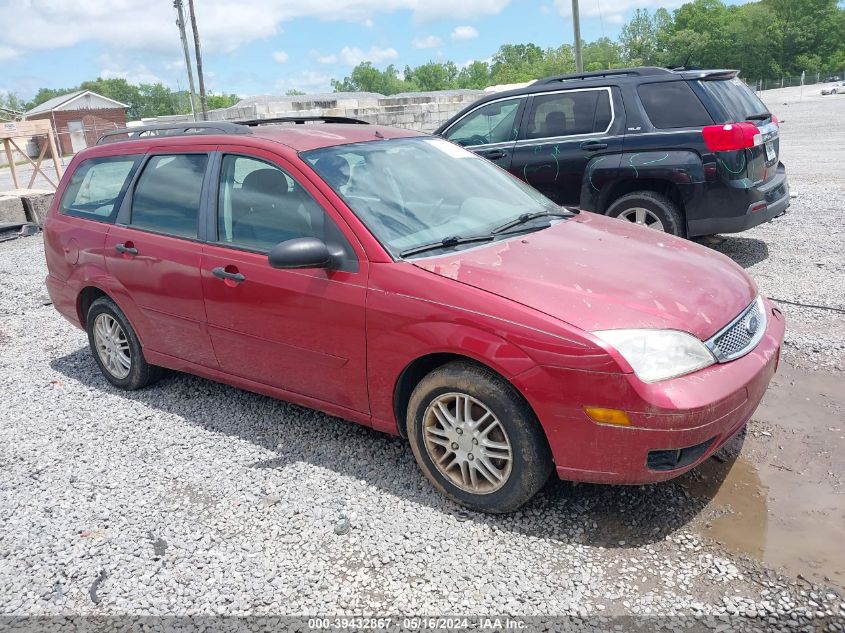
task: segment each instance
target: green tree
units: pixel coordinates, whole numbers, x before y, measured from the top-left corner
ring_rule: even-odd
[[[219,109],[232,107],[242,99],[235,94],[207,94],[207,105],[209,109]]]
[[[665,53],[662,49],[662,45],[672,28],[672,19],[669,13],[664,9],[658,9],[653,15],[646,9],[637,9],[633,17],[622,29],[619,39],[623,59],[630,65],[655,65],[659,63]]]
[[[618,68],[623,66],[621,46],[606,37],[604,37],[590,43],[585,43],[582,47],[582,51],[585,70],[590,71]]]
[[[447,90],[455,87],[455,83],[459,72],[456,65],[452,62],[439,63],[431,61],[415,68],[406,67],[404,74],[404,80],[416,90],[427,91]]]
[[[456,87],[463,89],[483,89],[492,85],[491,70],[489,64],[483,61],[475,61],[460,70],[456,79]]]
[[[504,84],[528,81],[535,79],[543,75],[542,67],[545,57],[545,51],[532,43],[527,44],[503,45],[494,56],[491,71],[491,79],[494,84]]]
[[[335,92],[373,92],[385,95],[392,95],[412,89],[410,85],[399,76],[395,66],[390,65],[382,71],[377,68],[370,62],[362,62],[353,69],[351,75],[346,77],[342,80],[332,80],[331,85]]]
[[[285,95],[288,96],[301,96],[306,94],[305,92],[295,89],[290,89],[286,91]]]
[[[10,110],[18,112],[22,112],[26,110],[28,104],[18,97],[15,93],[9,92],[0,92],[0,108],[4,108]]]
[[[78,88],[61,88],[57,89],[45,88],[40,88],[36,93],[32,100],[27,105],[27,109],[31,109],[53,98],[74,92],[78,90]]]

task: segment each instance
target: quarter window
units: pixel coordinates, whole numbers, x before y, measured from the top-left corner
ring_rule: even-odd
[[[454,125],[447,133],[446,137],[451,141],[464,146],[475,146],[516,140],[517,124],[516,118],[522,99],[511,100],[499,101],[485,105],[470,113],[463,119]]]
[[[113,222],[129,181],[139,162],[141,157],[125,157],[94,158],[83,162],[75,171],[67,188],[62,197],[60,209],[63,214],[106,222]]]
[[[583,134],[603,133],[607,130],[612,118],[609,94],[607,90],[584,90],[534,96],[526,130],[525,138],[529,139],[559,137]]]
[[[253,158],[236,155],[227,155],[223,157],[218,198],[218,242],[261,252],[267,252],[280,242],[303,237],[315,237],[325,242],[341,263],[341,268],[345,270],[357,269],[357,260],[352,249],[336,225],[309,193],[287,173],[272,164]]]
[[[707,126],[714,122],[697,96],[685,81],[675,81],[640,85],[638,89],[640,99],[649,118],[655,127],[661,129],[666,129]]]
[[[155,155],[148,161],[135,186],[130,224],[134,227],[187,238],[197,238],[198,217],[202,187],[208,158],[206,154],[179,154],[177,155]]]

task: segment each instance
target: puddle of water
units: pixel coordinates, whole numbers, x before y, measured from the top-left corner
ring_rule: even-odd
[[[794,576],[800,574],[820,583],[828,581],[845,589],[845,488],[842,481],[845,461],[845,377],[804,373],[786,366],[756,413],[741,455],[723,464],[709,459],[683,484],[693,496],[711,499],[708,509],[717,515],[699,528],[701,533],[718,541],[731,550],[749,555],[774,568],[782,568]]]

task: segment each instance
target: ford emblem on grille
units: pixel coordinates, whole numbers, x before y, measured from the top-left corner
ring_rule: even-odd
[[[758,319],[756,315],[752,315],[747,324],[746,328],[749,335],[753,335],[757,330],[759,324]]]

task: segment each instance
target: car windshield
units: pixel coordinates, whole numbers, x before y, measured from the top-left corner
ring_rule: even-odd
[[[430,244],[485,235],[507,223],[530,214],[560,213],[560,207],[531,188],[489,162],[445,140],[426,137],[415,137],[366,142],[325,148],[300,154],[324,181],[341,197],[393,256]],[[453,242],[452,248],[463,246]]]

